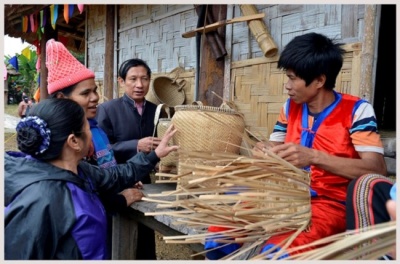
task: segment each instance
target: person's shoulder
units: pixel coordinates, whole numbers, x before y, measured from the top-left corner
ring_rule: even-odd
[[[145,105],[146,103],[146,107],[151,108],[152,108],[156,109],[157,107],[157,105],[152,102],[151,102],[147,100],[146,101]]]
[[[112,108],[117,106],[121,103],[122,99],[122,97],[118,98],[115,98],[104,102],[98,105],[101,107],[106,108]]]

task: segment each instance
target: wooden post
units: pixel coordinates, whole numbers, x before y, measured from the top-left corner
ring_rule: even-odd
[[[361,73],[360,96],[364,99],[372,103],[373,101],[373,91],[375,74],[373,72],[375,61],[374,57],[376,45],[375,31],[376,19],[376,5],[365,5],[364,30],[364,40],[362,45],[361,64]]]
[[[105,48],[105,52],[104,75],[104,95],[107,101],[113,99],[114,77],[113,79],[114,73],[114,37],[115,29],[114,25],[115,17],[115,10],[114,6],[106,6],[106,19]]]
[[[57,31],[53,30],[51,23],[47,22],[45,27],[45,31],[40,41],[40,48],[41,52],[40,56],[41,60],[40,73],[40,97],[39,101],[46,99],[48,97],[47,82],[48,72],[45,62],[46,64],[46,44],[48,40],[53,38],[57,41]]]
[[[213,91],[217,94],[222,97],[224,88],[224,70],[225,64],[223,60],[217,61],[214,57],[213,53],[212,48],[204,38],[202,38],[201,45],[201,64],[199,74],[200,78],[199,85],[198,100],[202,101],[205,104],[211,106],[220,106],[222,102],[219,98],[213,95],[212,92]],[[215,19],[219,21],[226,19],[227,5],[210,5],[208,10]],[[225,28],[223,27],[217,30],[222,39],[222,42],[225,43]]]
[[[124,214],[118,214],[112,218],[112,252],[111,256],[112,260],[132,260],[136,259],[137,238],[138,228],[138,223],[134,220]]]

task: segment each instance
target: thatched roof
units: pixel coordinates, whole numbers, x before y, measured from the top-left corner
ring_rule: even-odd
[[[20,38],[33,45],[35,41],[38,38],[37,33],[27,32],[22,32],[22,17],[37,13],[37,14],[42,10],[49,7],[51,5],[4,5],[4,15],[5,35],[9,35],[11,37]],[[67,48],[80,52],[84,51],[85,31],[85,10],[81,15],[75,4],[75,6],[73,15],[69,19],[69,23],[67,24],[63,15],[64,5],[59,4],[58,17],[56,24],[56,29],[58,32],[58,36],[62,36],[68,38]]]

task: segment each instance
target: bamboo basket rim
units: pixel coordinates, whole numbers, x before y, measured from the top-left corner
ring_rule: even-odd
[[[174,107],[175,109],[175,111],[193,111],[212,112],[217,112],[235,115],[241,115],[239,112],[232,109],[226,108],[217,107],[213,106],[195,105],[178,105]]]

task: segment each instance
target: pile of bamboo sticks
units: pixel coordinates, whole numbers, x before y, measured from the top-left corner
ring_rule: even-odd
[[[244,243],[251,244],[250,248],[258,245],[272,235],[296,230],[292,239],[309,226],[311,217],[310,186],[309,174],[295,167],[272,153],[250,157],[227,153],[217,153],[197,151],[181,151],[180,155],[186,155],[188,162],[180,163],[190,172],[179,175],[162,174],[157,176],[169,177],[171,181],[180,181],[176,190],[159,194],[154,194],[142,200],[157,202],[157,208],[180,208],[180,210],[145,213],[148,215],[170,215],[176,217],[178,222],[199,230],[199,234],[195,235],[164,237],[166,243],[204,243],[208,238],[224,244],[236,243]],[[232,259],[245,253],[250,247],[243,247],[226,258]],[[207,232],[207,227],[211,225],[226,228],[226,230],[216,233]],[[162,196],[173,196],[177,198],[170,201],[153,199]],[[285,250],[290,244],[289,242],[281,248]]]
[[[292,254],[287,259],[305,260],[303,259],[312,260],[376,260],[391,251],[395,251],[396,241],[396,221],[389,222],[373,225],[362,229],[352,230],[315,241],[313,243],[289,249],[288,253],[294,252],[312,247],[317,247],[319,248],[296,254]],[[253,259],[263,259],[262,254]]]

